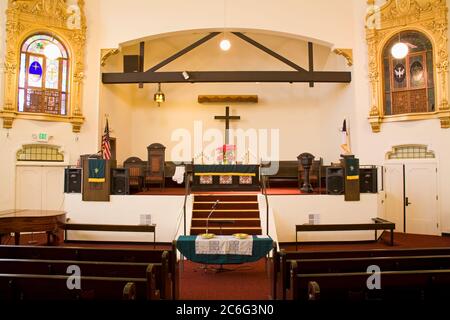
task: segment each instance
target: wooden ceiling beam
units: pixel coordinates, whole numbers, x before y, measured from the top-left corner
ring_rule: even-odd
[[[181,72],[145,72],[123,73],[102,73],[102,82],[105,84],[119,84],[142,83],[175,83],[226,82],[284,82],[295,83],[293,82],[320,83],[351,83],[351,72],[316,71],[310,72],[286,71],[187,71],[190,78],[186,79]]]
[[[176,59],[192,50],[213,38],[219,34],[221,33],[219,32],[211,32],[209,34],[197,41],[183,49],[169,57],[153,67],[147,70],[148,73],[157,71],[158,70]]]
[[[300,72],[306,72],[308,71],[298,65],[277,53],[258,42],[254,40],[240,32],[233,32],[233,34],[240,38],[248,43],[252,44],[252,45],[284,63],[296,70]]]

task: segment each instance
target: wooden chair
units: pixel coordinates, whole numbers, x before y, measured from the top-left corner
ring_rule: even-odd
[[[147,146],[148,154],[148,160],[146,173],[145,178],[145,187],[149,187],[149,185],[154,184],[160,184],[160,187],[163,189],[165,185],[165,151],[166,147],[159,143],[155,143]]]
[[[144,183],[144,176],[145,164],[140,158],[136,157],[131,157],[124,161],[123,167],[128,169],[129,173],[129,184],[130,190],[133,188],[137,189],[138,192],[142,191],[142,190]]]

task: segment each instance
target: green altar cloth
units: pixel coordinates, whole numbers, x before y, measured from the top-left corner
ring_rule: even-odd
[[[249,262],[254,262],[260,259],[269,253],[272,248],[273,241],[270,237],[266,238],[258,238],[257,236],[253,236],[252,255],[250,255],[213,254],[196,254],[195,245],[196,236],[180,236],[177,241],[176,244],[177,249],[181,252],[181,254],[191,261],[204,264],[239,264]]]

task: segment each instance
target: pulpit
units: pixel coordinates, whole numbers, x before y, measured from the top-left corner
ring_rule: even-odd
[[[147,168],[145,176],[145,186],[148,187],[152,184],[159,184],[161,188],[164,188],[165,182],[165,167],[164,169],[165,161],[165,151],[166,147],[159,143],[153,143],[147,147],[148,153],[148,157]]]
[[[116,167],[116,160],[104,160],[104,179],[97,181],[92,182],[89,176],[90,176],[89,158],[84,158],[82,162],[83,174],[83,186],[82,201],[110,201],[111,181],[111,169]]]

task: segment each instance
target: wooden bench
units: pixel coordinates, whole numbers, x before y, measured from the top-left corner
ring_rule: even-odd
[[[63,226],[65,235],[64,240],[66,242],[74,242],[74,240],[68,240],[67,232],[68,230],[85,231],[102,231],[123,232],[146,232],[153,233],[153,243],[156,248],[156,224],[150,225],[119,225],[97,224],[83,224],[67,223]]]
[[[327,300],[331,301],[342,300],[393,300],[395,301],[403,299],[412,300],[421,300],[432,301],[436,299],[449,298],[450,270],[431,270],[386,271],[380,272],[381,282],[381,290],[369,290],[367,286],[367,281],[370,275],[365,272],[344,273],[294,274],[291,277],[292,298],[295,300]],[[297,264],[292,263],[292,267],[295,268]]]
[[[291,262],[296,261],[303,266],[302,261],[308,261],[309,265],[313,264],[312,260],[319,260],[318,264],[325,266],[317,269],[322,271],[326,268],[330,267],[327,261],[332,260],[337,263],[336,260],[348,261],[342,263],[346,264],[349,260],[356,259],[364,259],[382,257],[386,258],[391,257],[399,258],[404,257],[425,257],[450,256],[450,248],[442,247],[444,248],[422,248],[400,249],[383,249],[331,251],[311,251],[307,252],[295,251],[288,251],[282,250],[279,252],[274,251],[274,262],[272,278],[272,296],[276,298],[278,289],[281,289],[282,299],[286,299],[287,291],[290,286],[290,278]]]
[[[0,274],[0,300],[99,300],[119,300],[124,299],[129,300],[142,299],[146,299],[149,294],[147,291],[147,280],[138,278],[120,278],[80,276],[81,289],[68,290],[67,281],[70,275],[47,275],[25,274]]]
[[[147,282],[139,282],[135,283],[136,290],[141,293],[148,291],[148,299],[170,299],[171,290],[170,285],[168,259],[168,252],[166,251],[162,254],[161,263],[145,263],[111,262],[78,261],[56,260],[11,259],[0,259],[0,274],[24,274],[47,275],[68,275],[68,267],[75,265],[80,268],[82,276],[97,277],[124,278],[132,278],[147,279]]]
[[[51,266],[51,268],[58,268],[53,272],[62,272],[67,261],[73,261],[86,267],[85,272],[90,272],[89,274],[95,275],[96,271],[104,269],[101,274],[111,276],[125,276],[126,269],[130,265],[132,275],[137,277],[137,270],[143,270],[144,272],[140,277],[144,277],[145,272],[145,266],[153,263],[156,275],[155,286],[156,290],[161,292],[161,298],[170,299],[176,299],[178,296],[178,275],[176,269],[176,252],[172,246],[172,250],[119,249],[105,248],[63,247],[16,246],[0,246],[0,256],[4,259],[27,260],[53,261],[51,264],[47,262],[41,262],[42,265],[46,264]],[[35,261],[34,266],[40,263]],[[130,263],[135,265],[131,267]]]
[[[324,231],[350,231],[375,230],[375,241],[379,240],[377,232],[379,230],[390,230],[391,235],[390,244],[392,247],[394,244],[394,235],[395,223],[390,222],[386,220],[379,218],[371,218],[375,223],[353,224],[308,224],[296,225],[295,229],[296,233],[296,251],[298,248],[298,232]]]

